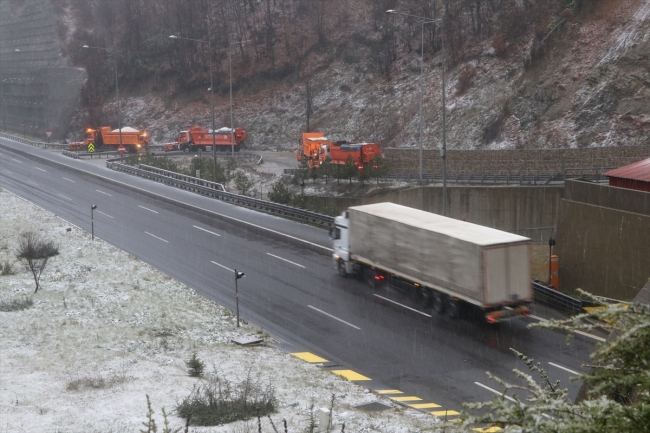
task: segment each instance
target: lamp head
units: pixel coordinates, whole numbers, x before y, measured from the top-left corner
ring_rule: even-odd
[[[178,37],[175,35],[170,35],[169,38],[173,39],[177,39]]]
[[[97,208],[97,205],[93,205],[95,204],[91,205],[91,210],[93,210]]]
[[[245,273],[240,271],[237,271],[236,274],[236,279],[239,279],[245,276]]]
[[[87,45],[83,45],[82,48],[89,48],[89,46]]]
[[[396,12],[396,11],[392,9],[390,9],[386,11],[386,13],[391,14],[397,13]]]

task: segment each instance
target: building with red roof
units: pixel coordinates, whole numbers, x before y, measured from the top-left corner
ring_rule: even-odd
[[[636,190],[650,192],[650,158],[644,160],[636,162],[632,164],[608,171],[603,174],[609,178],[609,185],[611,186]]]

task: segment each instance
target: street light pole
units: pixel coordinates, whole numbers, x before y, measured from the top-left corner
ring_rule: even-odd
[[[97,207],[96,205],[92,204],[91,205],[91,229],[92,239],[94,242],[94,211]]]
[[[239,304],[238,301],[238,283],[237,285],[238,279],[239,279],[245,276],[244,272],[239,272],[235,269],[234,268],[235,278],[236,298],[236,311],[237,323],[237,327],[240,327]]]
[[[106,51],[112,55],[114,62],[115,82],[116,88],[117,114],[118,129],[119,139],[119,144],[121,148],[123,145],[122,137],[121,116],[121,110],[119,96],[118,76],[117,67],[117,56],[115,51],[104,47],[96,47],[85,45],[81,47],[88,49],[98,49]]]
[[[391,9],[386,11],[386,13],[403,15],[409,17],[420,19],[422,27],[421,60],[420,89],[420,133],[419,166],[419,181],[423,182],[423,146],[422,142],[423,134],[423,120],[422,116],[423,108],[423,56],[424,34],[424,25],[432,23],[441,23],[441,29],[442,81],[442,145],[441,154],[443,166],[443,215],[447,217],[447,186],[446,163],[446,121],[445,68],[444,28],[444,20],[440,19],[432,19],[399,12]]]

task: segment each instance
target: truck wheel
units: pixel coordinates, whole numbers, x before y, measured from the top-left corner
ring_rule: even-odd
[[[182,147],[182,151],[185,153],[189,153],[190,152],[190,148],[189,145],[183,145]]]
[[[348,276],[347,272],[345,268],[345,264],[343,260],[339,260],[338,263],[338,269],[339,275],[340,275],[345,278]]]
[[[459,311],[460,307],[458,301],[452,298],[453,297],[448,297],[447,304],[447,311],[450,318],[455,319],[459,317]]]
[[[427,308],[431,306],[433,301],[433,292],[429,289],[423,287],[419,287],[418,292],[418,298],[420,303],[423,307]]]
[[[444,295],[441,293],[437,291],[433,293],[433,309],[439,314],[443,314],[445,311],[445,302]]]

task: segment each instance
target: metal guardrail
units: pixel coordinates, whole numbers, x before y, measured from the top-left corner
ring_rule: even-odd
[[[554,308],[574,314],[585,313],[584,307],[597,306],[599,304],[587,299],[577,299],[558,291],[553,287],[538,280],[533,280],[532,284],[535,301],[546,304]],[[621,301],[611,300],[611,302],[619,302]]]
[[[6,138],[15,141],[32,146],[36,147],[51,148],[63,149],[68,147],[68,144],[55,143],[37,142],[25,139],[21,137],[14,136],[6,133],[0,132],[0,137]]]
[[[249,152],[237,152],[234,154],[234,159],[247,159],[255,162],[256,166],[263,162],[263,157],[257,154]],[[158,151],[163,151],[161,155],[156,154],[156,156],[166,155],[178,153],[183,154],[185,153],[180,150],[177,150],[168,152],[164,152],[164,149],[163,145],[149,145],[148,148],[149,151],[155,150]],[[216,152],[217,159],[229,159],[233,158],[233,155],[229,152]],[[202,151],[201,153],[202,157],[213,157],[213,151]],[[192,154],[197,155],[200,153],[198,152],[189,152]]]
[[[132,167],[114,160],[107,160],[106,164],[108,168],[160,182],[169,185],[215,198],[228,203],[253,209],[273,215],[277,215],[323,227],[330,227],[333,223],[333,217],[297,208],[224,191],[218,187],[224,187],[220,184],[174,173],[178,177],[172,177],[144,169]]]
[[[586,173],[589,171],[606,170],[608,169],[567,169],[560,173],[548,174],[522,175],[448,175],[446,179],[448,183],[480,185],[493,185],[497,184],[504,185],[545,185],[562,184],[568,179],[574,179],[581,178],[598,182],[607,180],[601,173]],[[400,181],[415,182],[419,180],[419,175],[412,173],[391,173],[381,178],[386,179],[393,179]],[[442,174],[423,174],[423,179],[435,183],[443,183],[443,178]],[[284,174],[293,175],[300,170],[297,169],[284,169]],[[569,174],[572,170],[577,171],[577,174]]]
[[[63,150],[62,155],[75,159],[90,159],[99,158],[97,159],[106,158],[111,158],[119,155],[120,154],[116,151],[92,152],[73,151],[65,149],[67,150]]]
[[[166,170],[151,166],[140,164],[138,168],[152,173],[161,175],[169,178],[178,180],[203,186],[207,188],[219,189],[222,191],[226,192],[225,186],[223,184],[209,181],[194,177],[189,176]]]

